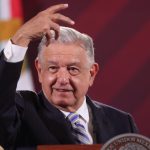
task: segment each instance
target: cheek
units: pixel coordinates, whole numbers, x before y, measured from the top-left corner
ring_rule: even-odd
[[[44,73],[42,74],[42,78],[41,82],[42,86],[46,86],[50,87],[53,82],[55,81],[55,77],[51,75],[48,74],[48,73]]]
[[[75,78],[72,80],[75,86],[77,92],[82,93],[83,91],[84,95],[87,91],[90,85],[90,75],[89,77],[86,73],[86,75],[81,76],[77,78]]]

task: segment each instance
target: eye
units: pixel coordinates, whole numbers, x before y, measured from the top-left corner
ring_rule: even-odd
[[[71,75],[78,75],[80,71],[79,68],[73,66],[70,66],[69,68],[68,66],[68,70]]]
[[[49,66],[48,69],[49,72],[52,73],[56,73],[58,71],[58,67],[56,66]]]

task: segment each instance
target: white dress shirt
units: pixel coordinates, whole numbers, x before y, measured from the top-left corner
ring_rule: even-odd
[[[91,126],[92,126],[91,118],[88,116],[90,116],[89,113],[88,106],[86,102],[86,98],[85,96],[84,101],[83,103],[78,110],[76,112],[78,115],[79,113],[81,124],[83,124],[87,133],[89,138],[90,138],[90,143],[93,144],[93,140],[91,132],[92,133],[91,129],[92,130]],[[66,118],[68,116],[70,112],[67,112],[60,110],[65,116]]]
[[[12,44],[13,43],[9,40],[4,49],[4,53],[5,59],[7,62],[11,62],[14,63],[22,61],[24,59],[26,52],[28,48],[29,47],[24,47]]]

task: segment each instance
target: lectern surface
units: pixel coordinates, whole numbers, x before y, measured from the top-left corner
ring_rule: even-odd
[[[100,144],[96,144],[92,145],[45,145],[39,146],[38,145],[37,150],[100,150],[101,146]]]

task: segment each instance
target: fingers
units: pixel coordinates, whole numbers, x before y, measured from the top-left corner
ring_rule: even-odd
[[[63,15],[59,13],[56,13],[59,11],[67,8],[68,6],[68,4],[57,4],[59,5],[55,5],[50,7],[43,12],[46,12],[47,15],[47,12],[50,20],[50,29],[52,29],[55,33],[55,37],[53,38],[57,39],[59,36],[60,28],[59,24],[57,24],[59,21],[64,22],[71,25],[74,25],[75,23],[73,20],[68,17]],[[47,40],[50,40],[51,35],[49,31],[48,31],[46,35]]]
[[[50,44],[51,34],[50,30],[46,32],[45,36],[47,40],[45,41],[47,41],[46,46],[48,46]]]
[[[58,13],[57,13],[53,15],[51,19],[53,19],[51,20],[55,22],[62,21],[69,24],[73,25],[75,22],[71,19],[70,18]]]
[[[50,29],[46,32],[46,37],[48,41],[53,38],[56,39],[58,39],[60,31],[60,27],[57,23],[53,22],[50,23],[51,25]],[[52,37],[52,33],[51,32],[53,31],[56,33],[53,33],[54,37]],[[51,30],[52,31],[50,31],[50,30]]]
[[[41,38],[44,34],[48,40],[49,40],[51,36],[50,31],[51,29],[54,30],[55,34],[55,37],[53,38],[57,39],[59,36],[60,30],[60,26],[59,21],[66,23],[70,25],[73,25],[74,23],[74,21],[68,17],[63,15],[57,12],[59,11],[67,8],[68,6],[68,4],[60,4],[52,6],[45,10],[40,12],[34,17],[27,22],[18,30],[14,36],[16,40],[16,43],[21,46],[28,46],[28,44],[32,41]],[[21,37],[21,41],[20,39]]]
[[[48,11],[50,13],[54,13],[61,10],[66,9],[68,6],[68,4],[60,4],[52,6],[45,10]]]
[[[75,23],[73,20],[68,17],[63,15],[59,13],[55,13],[61,10],[66,9],[68,6],[68,4],[57,4],[59,5],[55,5],[50,7],[44,11],[43,12],[44,15],[48,14],[47,15],[49,16],[47,16],[49,19],[49,23],[50,29],[54,30],[55,34],[55,38],[56,40],[59,36],[60,27],[59,24],[56,24],[60,21],[71,25],[74,25]],[[48,40],[50,38],[50,34],[51,33],[47,32],[47,36],[46,36]]]

